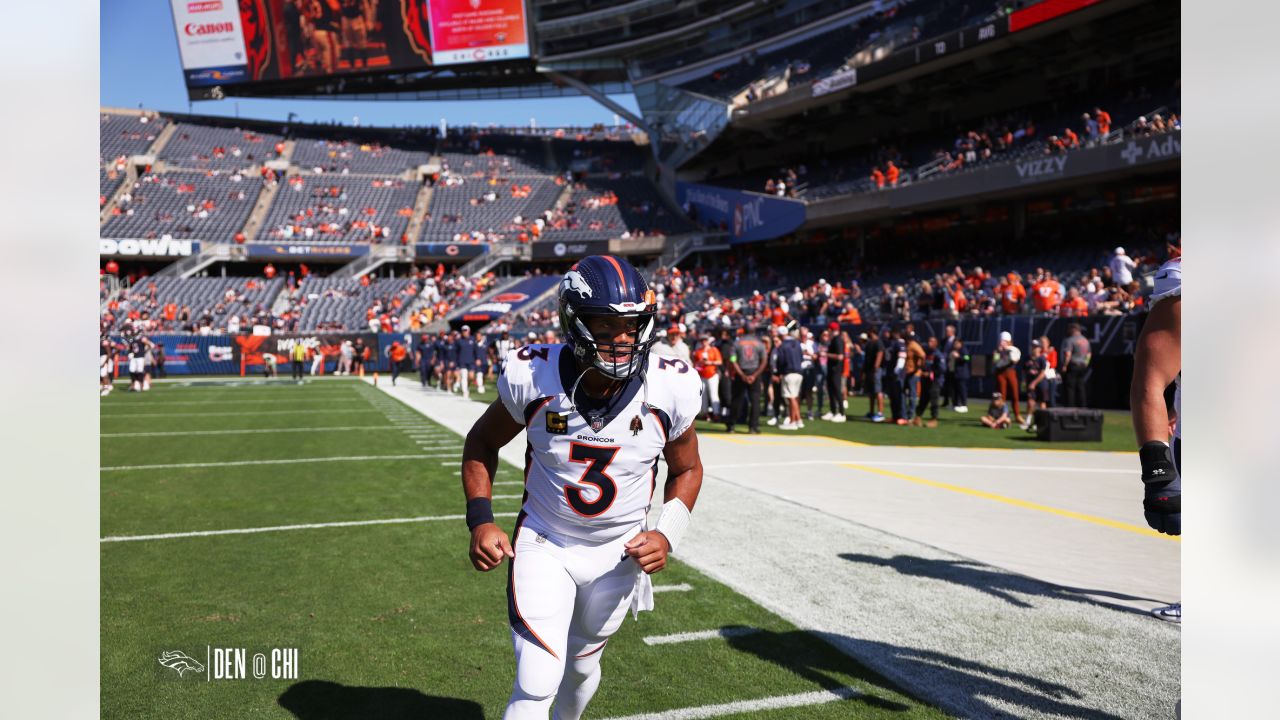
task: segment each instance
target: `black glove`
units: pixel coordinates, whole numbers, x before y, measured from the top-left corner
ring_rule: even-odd
[[[1180,535],[1181,523],[1180,512],[1181,488],[1180,477],[1169,445],[1159,441],[1152,441],[1144,444],[1140,450],[1140,459],[1145,490],[1143,504],[1145,517],[1150,527],[1164,534]]]

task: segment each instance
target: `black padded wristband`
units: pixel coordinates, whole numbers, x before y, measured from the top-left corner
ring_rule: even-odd
[[[490,499],[481,497],[468,500],[467,503],[466,520],[469,530],[473,530],[480,525],[494,522],[494,518]]]

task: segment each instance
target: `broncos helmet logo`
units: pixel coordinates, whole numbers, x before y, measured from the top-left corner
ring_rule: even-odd
[[[586,298],[593,296],[593,291],[583,276],[576,270],[571,270],[566,273],[562,282],[561,291],[562,294],[567,291],[573,291],[578,293],[579,297]]]
[[[176,670],[181,677],[188,671],[193,671],[197,673],[202,673],[206,670],[203,665],[181,651],[173,650],[162,653],[158,660],[161,665]]]

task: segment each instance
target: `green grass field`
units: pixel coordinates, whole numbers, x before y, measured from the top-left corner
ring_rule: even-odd
[[[979,419],[986,410],[989,401],[972,399],[967,414],[954,413],[949,407],[940,410],[938,428],[927,428],[868,422],[863,416],[868,410],[868,398],[860,396],[852,399],[847,405],[850,416],[847,422],[838,424],[820,420],[806,421],[806,426],[798,434],[821,435],[859,443],[885,445],[1107,451],[1136,453],[1135,441],[1129,411],[1104,411],[1103,437],[1101,442],[1050,442],[1037,440],[1035,435],[1015,426],[1004,430],[991,430],[981,425]],[[724,433],[724,426],[720,423],[698,422],[698,433]],[[496,399],[496,392],[487,385],[485,394],[472,393],[472,399],[487,403]],[[762,418],[761,431],[770,434],[797,434],[767,426]],[[746,425],[738,425],[735,431],[744,433]]]
[[[353,380],[309,383],[159,383],[147,394],[112,393],[101,405],[101,536],[180,535],[101,543],[101,708],[106,718],[499,718],[515,673],[506,616],[505,571],[478,574],[467,560],[468,532],[460,519],[206,535],[192,533],[324,523],[458,515],[465,509],[456,470],[461,440],[412,411]],[[942,713],[909,697],[864,667],[717,582],[676,561],[655,579],[658,585],[689,584],[691,591],[659,593],[656,611],[626,622],[603,656],[604,683],[588,711],[590,718],[605,718],[850,687],[862,693],[851,699],[788,709],[721,715],[760,720],[866,717],[940,718]],[[270,653],[271,648],[299,648],[298,679],[211,680],[194,670],[183,676],[157,662],[162,651],[181,650],[203,664],[208,646]],[[642,637],[727,627],[758,627],[756,635],[649,646]],[[494,494],[519,496],[520,470],[503,463]],[[405,421],[432,435],[425,450],[409,434]],[[495,512],[515,513],[518,499],[495,500]],[[322,458],[370,458],[324,462],[288,462]]]

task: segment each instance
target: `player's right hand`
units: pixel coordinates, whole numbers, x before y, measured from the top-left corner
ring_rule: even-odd
[[[1164,442],[1152,441],[1144,444],[1140,450],[1140,459],[1145,490],[1143,504],[1145,517],[1150,527],[1164,534],[1180,535],[1181,525],[1180,509],[1181,491],[1180,477],[1170,447]]]
[[[481,571],[488,571],[500,565],[505,557],[514,558],[514,553],[508,537],[505,532],[494,523],[486,523],[475,527],[471,534],[470,557],[474,567]]]

